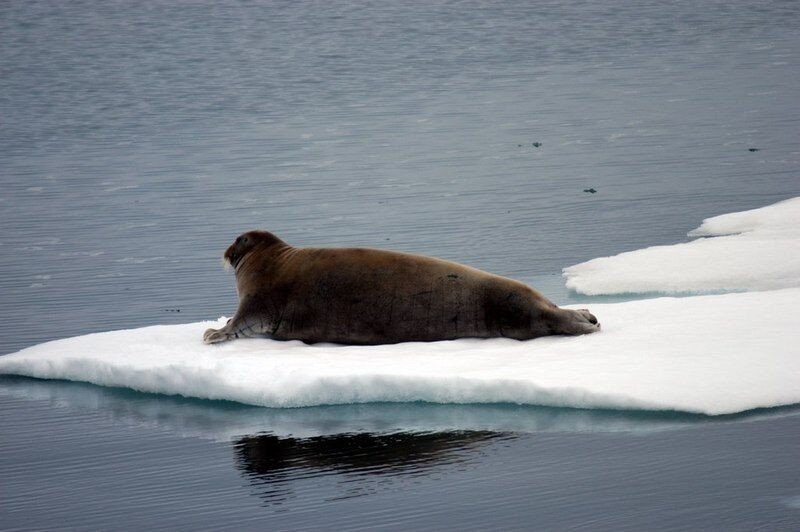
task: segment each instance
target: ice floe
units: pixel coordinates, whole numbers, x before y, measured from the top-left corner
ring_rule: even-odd
[[[636,293],[705,293],[725,291],[768,290],[800,286],[800,198],[794,198],[765,207],[748,211],[725,214],[704,220],[701,226],[687,233],[691,237],[702,237],[690,242],[667,246],[656,246],[595,259],[563,269],[567,287],[579,293],[590,295]]]
[[[530,341],[461,339],[455,341],[374,346],[311,345],[262,339],[238,340],[218,345],[203,345],[201,333],[215,321],[97,333],[44,343],[0,358],[0,373],[43,378],[72,380],[155,393],[224,400],[271,407],[292,407],[376,402],[509,403],[565,407],[681,411],[714,415],[800,403],[800,343],[794,330],[800,287],[774,291],[642,300],[611,304],[593,304],[591,310],[603,323],[602,333],[578,337],[548,337]]]

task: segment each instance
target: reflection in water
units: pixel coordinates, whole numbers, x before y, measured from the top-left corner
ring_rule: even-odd
[[[45,401],[56,407],[94,413],[98,416],[130,424],[156,426],[179,435],[227,442],[247,434],[271,434],[296,438],[362,433],[385,434],[408,432],[421,433],[464,431],[479,432],[600,432],[669,430],[713,423],[761,419],[798,412],[798,407],[764,409],[736,415],[708,416],[675,412],[591,410],[504,404],[373,403],[295,408],[265,408],[224,401],[212,401],[143,393],[128,389],[110,388],[68,381],[44,380],[13,376],[0,376],[0,394],[28,400]]]
[[[341,488],[336,492],[345,493],[340,498],[360,496],[410,480],[431,476],[434,471],[440,472],[453,467],[464,468],[472,458],[482,456],[481,448],[492,441],[512,439],[513,435],[483,431],[448,431],[450,432],[377,434],[369,433],[341,434],[306,438],[280,437],[268,434],[243,437],[234,442],[237,466],[249,480],[261,498],[268,504],[279,504],[294,495],[292,487],[298,479],[336,476]]]
[[[485,456],[526,433],[565,432],[645,432],[674,430],[710,424],[732,423],[796,414],[799,408],[770,409],[742,415],[713,417],[667,412],[584,410],[513,405],[456,405],[415,403],[395,404],[368,404],[272,409],[219,401],[208,401],[134,392],[128,389],[107,388],[81,383],[4,376],[0,378],[0,406],[16,402],[37,402],[49,412],[53,409],[66,410],[66,415],[55,415],[67,421],[54,430],[69,439],[71,419],[98,420],[101,427],[109,423],[151,427],[185,437],[209,439],[233,446],[234,464],[258,499],[275,510],[283,510],[290,499],[294,509],[334,499],[359,497],[365,494],[408,488],[442,477],[452,477],[485,461]],[[35,420],[22,416],[19,424],[4,424],[3,431],[10,434],[28,430]]]

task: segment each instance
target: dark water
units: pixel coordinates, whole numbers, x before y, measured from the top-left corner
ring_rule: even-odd
[[[219,269],[219,254],[237,233],[256,227],[270,229],[292,244],[383,247],[440,256],[531,282],[560,303],[577,299],[562,289],[560,268],[583,260],[649,245],[679,242],[707,216],[762,206],[800,194],[800,39],[798,2],[412,2],[48,2],[0,2],[0,354],[47,340],[96,331],[215,318],[236,306],[232,278]],[[510,408],[366,406],[354,410],[261,411],[32,381],[3,379],[0,388],[0,527],[319,528],[369,526],[659,528],[791,529],[800,526],[800,469],[796,445],[800,430],[795,412],[720,420]]]
[[[770,529],[796,529],[798,524],[797,443],[800,420],[796,408],[714,419],[687,415],[492,406],[398,405],[357,405],[280,411],[219,402],[196,401],[69,383],[4,377],[0,382],[0,424],[3,428],[0,450],[4,528],[75,527],[89,529],[140,528],[352,529],[366,527],[476,529],[498,526],[508,528],[698,529],[750,530],[767,524]],[[397,433],[389,427],[399,420],[413,419],[471,427]],[[527,432],[481,429],[499,419],[525,424]],[[284,432],[290,426],[302,436]]]

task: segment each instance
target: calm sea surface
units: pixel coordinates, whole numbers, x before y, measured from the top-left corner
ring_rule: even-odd
[[[455,260],[531,283],[559,303],[587,300],[564,291],[560,268],[592,258],[651,245],[679,242],[707,216],[753,208],[800,194],[800,2],[784,1],[302,2],[44,1],[0,2],[0,355],[47,340],[99,331],[229,316],[237,304],[232,277],[220,269],[219,255],[236,235],[251,228],[269,229],[292,244],[393,248]],[[220,528],[281,529],[384,527],[487,528],[800,528],[800,414],[792,409],[724,419],[512,407],[377,405],[281,411],[153,396],[76,384],[0,378],[0,529]],[[434,429],[417,432],[383,430],[407,419],[428,420]]]

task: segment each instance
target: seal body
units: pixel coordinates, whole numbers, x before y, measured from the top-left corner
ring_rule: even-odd
[[[264,335],[279,340],[301,340],[308,343],[327,342],[350,344],[385,344],[414,341],[432,341],[471,337],[477,338],[506,337],[521,340],[556,334],[576,335],[599,331],[599,323],[588,311],[562,309],[525,284],[453,262],[400,252],[358,248],[294,248],[267,231],[251,231],[240,236],[225,252],[224,259],[235,268],[240,307],[225,328],[205,331],[204,342],[215,343],[233,338]]]

